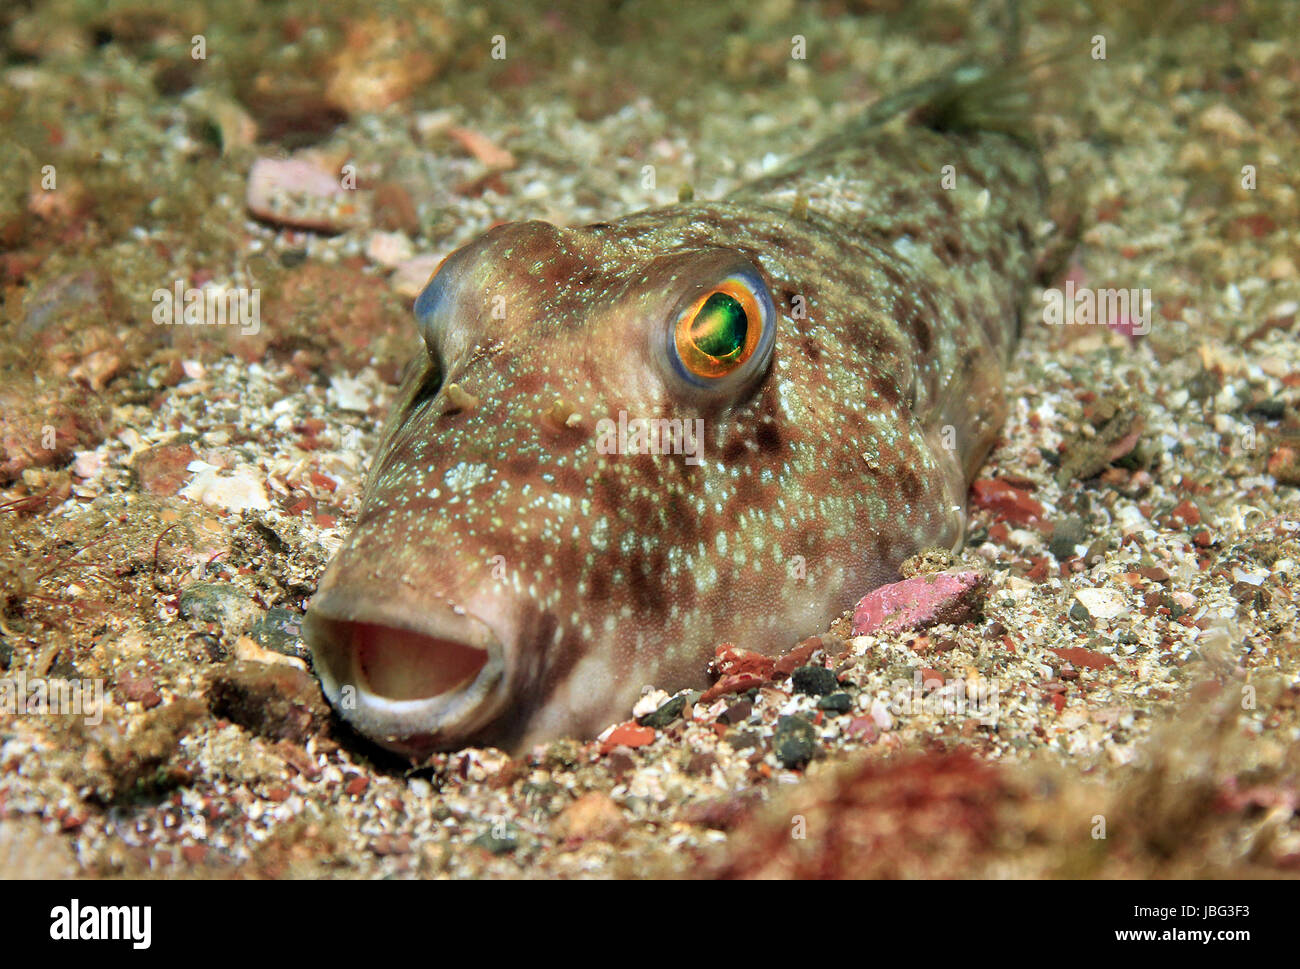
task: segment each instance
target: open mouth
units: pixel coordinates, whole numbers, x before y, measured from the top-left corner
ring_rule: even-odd
[[[359,731],[381,745],[405,753],[421,753],[454,746],[491,722],[505,704],[505,648],[487,624],[463,612],[446,610],[414,616],[366,615],[353,619],[328,598],[309,607],[304,630],[325,693],[340,715]]]
[[[345,623],[345,635],[350,637],[354,671],[375,696],[398,701],[425,699],[464,689],[476,678],[489,659],[487,650],[455,640],[432,636],[410,630],[369,623]]]

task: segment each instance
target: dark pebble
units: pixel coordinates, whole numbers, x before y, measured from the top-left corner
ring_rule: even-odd
[[[217,663],[224,662],[229,656],[229,651],[222,642],[218,635],[206,632],[196,632],[191,635],[187,642],[190,647],[192,657],[197,661],[204,659],[211,663]]]
[[[1256,415],[1266,420],[1280,420],[1285,414],[1287,405],[1284,400],[1272,398],[1258,401],[1246,407],[1246,413],[1250,415]]]
[[[222,626],[223,632],[238,634],[248,629],[260,616],[261,610],[248,596],[232,584],[222,583],[194,582],[181,591],[179,610],[182,618],[218,623]]]
[[[1087,609],[1081,602],[1075,601],[1071,606],[1069,612],[1069,618],[1073,621],[1080,623],[1090,624],[1092,618],[1090,613]]]
[[[163,97],[176,97],[189,90],[194,84],[200,63],[190,56],[163,59],[156,67],[153,79],[154,89]]]
[[[704,775],[710,773],[717,762],[716,755],[710,752],[695,752],[689,759],[686,765],[686,772],[693,775]]]
[[[774,743],[776,756],[783,766],[790,769],[801,768],[811,760],[817,746],[817,734],[811,723],[801,717],[795,716],[781,716],[775,728]]]
[[[1263,587],[1244,582],[1236,582],[1229,589],[1230,595],[1248,609],[1254,612],[1262,611],[1267,605],[1267,594]]]
[[[793,689],[799,693],[817,696],[828,694],[836,691],[839,686],[838,681],[833,671],[821,666],[804,666],[793,671],[792,678]]]
[[[1222,379],[1213,372],[1204,368],[1186,382],[1184,386],[1190,396],[1202,401],[1217,394],[1222,386]]]
[[[604,765],[616,779],[620,778],[636,767],[636,763],[633,757],[623,749],[616,749],[603,759]]]
[[[301,637],[301,614],[293,610],[279,606],[268,609],[264,617],[256,622],[249,630],[249,635],[265,648],[283,655],[295,657],[311,663],[310,651]]]
[[[688,697],[683,694],[672,698],[665,702],[653,712],[642,717],[638,721],[641,725],[659,729],[665,728],[681,717]]]
[[[60,653],[49,668],[48,675],[53,678],[73,680],[81,678],[81,674],[75,665],[64,655]]]
[[[12,661],[13,647],[6,642],[0,640],[0,669],[8,670]]]
[[[719,722],[731,725],[737,725],[742,723],[750,717],[753,711],[753,705],[751,701],[742,700],[727,707],[719,717]]]
[[[259,735],[277,740],[285,739],[301,743],[324,730],[329,720],[330,712],[315,678],[304,671],[288,665],[247,662],[236,662],[224,670],[213,682],[208,693],[209,707],[214,716],[226,718]]]
[[[1048,546],[1050,552],[1059,560],[1063,560],[1073,557],[1076,553],[1074,547],[1086,541],[1088,530],[1084,520],[1076,516],[1070,516],[1057,523]]]
[[[450,806],[442,802],[438,802],[431,806],[430,811],[430,815],[433,820],[439,822],[445,822],[455,816],[454,812]]]
[[[817,704],[818,709],[835,714],[844,714],[850,712],[852,708],[852,699],[849,694],[841,692],[826,695],[820,698]]]

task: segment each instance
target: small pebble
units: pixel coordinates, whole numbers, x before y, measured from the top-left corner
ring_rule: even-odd
[[[840,692],[822,696],[817,703],[817,708],[836,715],[850,712],[853,707],[853,699],[848,693]]]
[[[774,737],[774,747],[777,758],[783,766],[789,769],[802,768],[811,760],[816,750],[817,736],[815,729],[806,719],[796,716],[782,716],[776,725]]]
[[[817,696],[831,693],[838,689],[838,680],[833,671],[821,666],[805,666],[795,670],[792,674],[792,682],[794,690],[798,693]]]
[[[182,589],[178,608],[182,618],[219,623],[223,632],[238,633],[245,631],[262,616],[262,611],[250,597],[237,587],[229,583],[195,582]]]
[[[852,633],[856,636],[878,631],[895,632],[922,628],[940,623],[961,623],[975,615],[983,604],[988,581],[987,576],[980,572],[961,570],[922,575],[878,588],[861,599],[855,607]]]
[[[681,717],[688,697],[682,694],[667,701],[651,713],[641,718],[638,722],[643,726],[658,729],[665,728]]]
[[[249,628],[248,635],[265,648],[280,654],[298,658],[310,663],[310,652],[301,636],[301,613],[277,605],[267,610],[266,614]]]
[[[1070,516],[1057,523],[1048,546],[1049,550],[1055,558],[1062,561],[1077,554],[1076,546],[1084,543],[1087,537],[1087,527],[1082,518],[1075,516]]]

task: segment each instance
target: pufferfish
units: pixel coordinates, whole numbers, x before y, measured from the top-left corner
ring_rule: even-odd
[[[1047,225],[1045,173],[1027,126],[1025,71],[966,66],[878,103],[843,130],[722,200],[683,203],[576,228],[531,221],[499,225],[447,257],[418,297],[413,311],[426,348],[404,382],[372,466],[359,518],[308,607],[305,631],[325,693],[342,717],[366,738],[416,759],[470,744],[520,749],[563,736],[585,738],[626,717],[646,684],[673,690],[706,686],[707,663],[721,641],[772,655],[821,630],[868,590],[896,579],[902,561],[925,548],[961,546],[967,488],[1006,416],[1003,376]]]

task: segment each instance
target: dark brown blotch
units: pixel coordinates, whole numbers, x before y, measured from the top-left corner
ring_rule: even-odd
[[[760,423],[755,432],[755,440],[761,452],[768,454],[775,454],[781,451],[783,445],[782,434],[775,423]]]
[[[872,396],[888,407],[895,407],[901,399],[901,395],[894,380],[886,376],[871,381]]]
[[[918,501],[923,493],[923,482],[916,470],[909,465],[903,465],[900,472],[900,488],[904,496],[909,502],[914,503]]]

